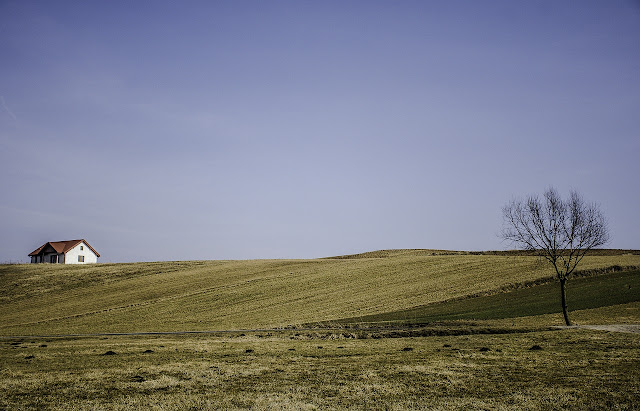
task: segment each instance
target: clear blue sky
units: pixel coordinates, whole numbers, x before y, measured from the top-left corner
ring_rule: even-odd
[[[552,184],[564,195],[575,188],[588,200],[598,202],[609,219],[613,248],[640,248],[640,4],[636,1],[182,1],[4,1],[0,3],[0,261],[27,261],[26,255],[46,241],[86,238],[102,255],[103,262],[201,259],[310,258],[389,248],[427,248],[482,250],[507,248],[496,236],[501,224],[501,207],[512,198],[542,192]]]

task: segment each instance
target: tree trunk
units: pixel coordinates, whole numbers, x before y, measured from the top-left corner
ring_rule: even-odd
[[[566,278],[562,278],[564,279],[560,279],[561,293],[561,301],[564,319],[567,326],[571,326],[572,324],[569,318],[566,300],[566,290],[565,286],[566,282]]]

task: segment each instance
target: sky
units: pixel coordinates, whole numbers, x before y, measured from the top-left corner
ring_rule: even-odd
[[[427,248],[461,250],[498,250],[510,248],[499,239],[503,206],[512,199],[543,192],[552,185],[565,197],[572,189],[601,206],[611,229],[609,248],[640,249],[640,2],[629,0],[597,1],[279,1],[1,1],[0,13],[0,262],[28,261],[27,254],[46,242],[84,238],[101,254],[100,262],[321,257],[395,248]]]

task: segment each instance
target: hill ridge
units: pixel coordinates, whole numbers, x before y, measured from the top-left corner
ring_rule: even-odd
[[[450,250],[438,249],[383,249],[379,250],[337,256],[325,257],[325,259],[348,259],[371,258],[382,258],[404,256],[432,256],[455,255],[482,255],[505,256],[536,256],[539,254],[535,251],[523,250],[498,250],[476,251]],[[596,256],[640,255],[640,250],[630,249],[594,249],[589,251],[587,255]]]

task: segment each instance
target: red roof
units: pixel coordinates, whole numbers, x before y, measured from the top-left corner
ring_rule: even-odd
[[[83,239],[78,240],[58,241],[52,242],[48,242],[43,245],[29,254],[28,256],[33,256],[37,255],[49,245],[58,253],[65,253],[77,245],[82,242],[86,245],[95,253],[98,258],[101,255]]]

